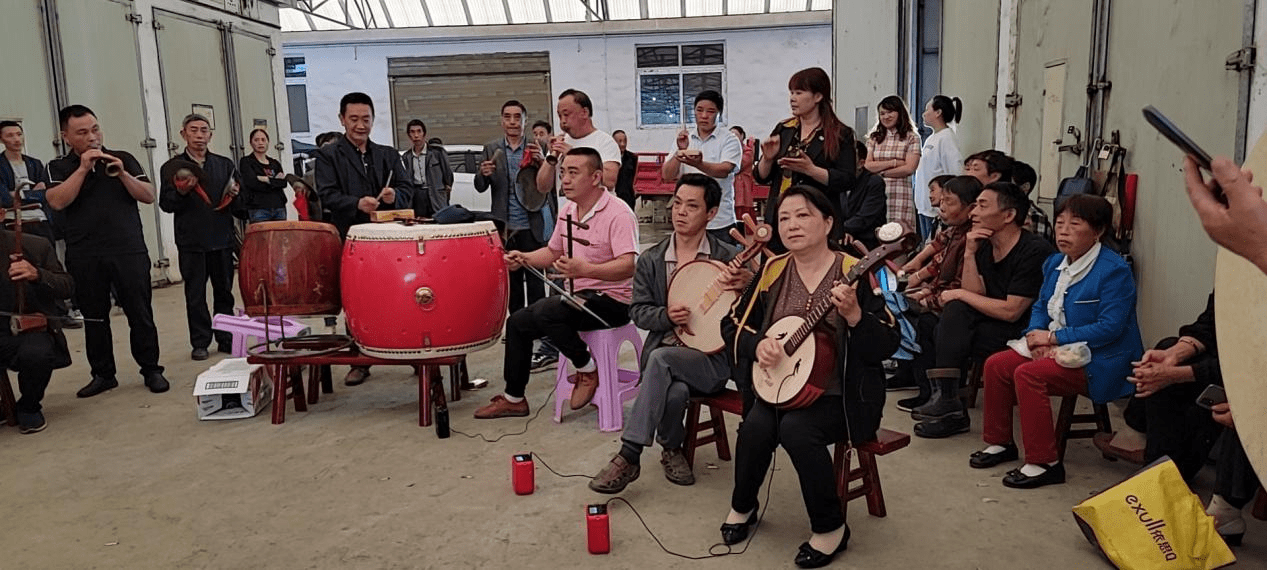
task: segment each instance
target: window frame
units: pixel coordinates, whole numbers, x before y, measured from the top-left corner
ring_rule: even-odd
[[[721,77],[721,94],[725,99],[728,86],[727,71],[728,47],[725,40],[719,40],[635,44],[634,51],[636,102],[636,128],[640,130],[665,129],[679,129],[683,124],[694,128],[693,113],[691,122],[682,122],[667,124],[645,123],[643,113],[642,76],[667,75],[677,75],[678,83],[680,112],[685,120],[685,116],[692,107],[694,94],[688,96],[684,91],[685,75],[708,73],[719,73]],[[669,67],[638,67],[637,49],[644,48],[665,47],[674,46],[678,51],[678,65]],[[711,65],[684,65],[682,48],[686,46],[701,46],[703,45],[720,45],[722,52],[722,63]],[[724,109],[716,121],[719,126],[726,124],[726,113]]]

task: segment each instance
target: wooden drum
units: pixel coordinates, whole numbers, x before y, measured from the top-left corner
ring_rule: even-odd
[[[274,221],[251,224],[245,234],[239,263],[239,287],[247,315],[254,317],[268,315],[336,315],[341,311],[339,285],[341,241],[335,227],[325,223],[305,221]]]

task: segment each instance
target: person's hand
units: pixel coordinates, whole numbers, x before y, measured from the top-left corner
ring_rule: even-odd
[[[857,299],[857,283],[849,285],[842,283],[835,284],[831,289],[830,292],[832,302],[840,316],[845,319],[849,326],[855,326],[861,320],[862,312]]]
[[[480,163],[480,172],[481,176],[487,177],[492,175],[495,170],[496,165],[494,161],[486,160]]]
[[[270,178],[269,177],[264,175],[261,175],[256,177],[257,180],[261,182],[266,183],[270,182]]]
[[[757,346],[757,356],[758,362],[762,367],[767,368],[772,367],[785,357],[783,351],[781,343],[774,339],[766,337],[762,339]]]
[[[175,176],[173,179],[173,185],[179,194],[184,195],[188,195],[198,183],[196,177],[192,176]]]
[[[551,140],[550,149],[553,154],[561,159],[569,151],[573,148],[571,145],[565,142],[565,139],[563,135],[558,135]]]
[[[780,137],[776,135],[772,135],[761,141],[761,152],[763,160],[771,159],[776,156],[779,151],[781,143]]]
[[[698,169],[704,162],[702,153],[698,154],[679,151],[675,155],[678,160],[683,164]]]
[[[689,144],[689,133],[687,129],[683,128],[677,133],[675,142],[679,150],[684,150],[688,148]]]
[[[684,305],[672,305],[667,308],[667,313],[670,320],[673,324],[682,327],[686,327],[689,323],[691,315],[690,309]]]
[[[1231,160],[1221,157],[1212,160],[1213,178],[1207,182],[1194,159],[1185,155],[1184,164],[1186,188],[1191,202],[1198,215],[1207,234],[1218,244],[1255,264],[1267,273],[1267,203],[1262,200],[1263,188],[1253,185],[1253,173],[1247,169],[1238,168]],[[1215,198],[1215,187],[1221,188],[1226,199],[1226,206]]]
[[[504,260],[509,271],[516,271],[526,265],[526,262],[521,252],[517,251],[509,251],[504,254]]]
[[[366,196],[359,199],[357,203],[357,209],[368,214],[377,210],[379,203],[377,198],[369,196]]]
[[[10,255],[11,262],[9,266],[8,274],[11,281],[36,281],[39,276],[38,269],[24,259],[17,259],[20,257],[14,253]]]
[[[235,179],[230,185],[226,191],[226,194],[230,197],[236,197],[240,192],[240,186]]]
[[[97,161],[108,156],[98,148],[90,148],[80,155],[80,159],[79,170],[86,172],[92,171],[95,167]]]
[[[534,142],[529,142],[525,147],[525,151],[531,158],[532,162],[538,165],[545,160],[542,151],[541,146]]]
[[[1183,367],[1152,363],[1147,363],[1134,368],[1128,380],[1136,385],[1136,397],[1145,398],[1169,386],[1178,382],[1184,378]]]
[[[46,184],[43,182],[38,182],[33,188],[33,190],[38,191],[42,191],[46,189]]]
[[[1139,361],[1132,363],[1133,367],[1137,368],[1144,365],[1151,364],[1170,366],[1177,366],[1179,363],[1177,356],[1169,350],[1151,349],[1145,352]]]
[[[801,153],[796,157],[782,157],[777,160],[778,165],[784,170],[788,170],[802,174],[808,174],[815,166],[810,158],[805,153]]]
[[[725,277],[724,288],[733,291],[742,291],[753,278],[755,274],[751,271],[744,267],[736,268],[727,265],[724,274]]]
[[[586,277],[593,266],[583,258],[562,256],[553,264],[553,268],[564,278],[572,279],[580,277]]]
[[[1231,413],[1229,404],[1225,402],[1216,404],[1211,407],[1212,419],[1225,427],[1235,429],[1234,421]]]
[[[926,281],[924,275],[924,271],[917,267],[915,269],[908,271],[906,267],[912,267],[912,263],[909,263],[900,270],[905,272],[907,280],[907,288],[917,287]]]
[[[384,187],[378,197],[378,200],[384,203],[389,204],[394,204],[396,195],[396,191],[391,187]]]
[[[953,301],[962,299],[964,290],[960,289],[951,289],[942,292],[939,297],[941,304],[944,306]]]
[[[1042,329],[1036,329],[1026,333],[1025,338],[1027,346],[1031,351],[1036,348],[1042,346],[1053,346],[1050,331]]]
[[[981,243],[987,240],[993,235],[994,231],[990,229],[978,226],[974,226],[967,234],[965,238],[965,255],[972,255],[977,251]]]
[[[920,264],[916,261],[912,259],[902,266],[899,270],[908,275],[912,275],[916,272],[921,268]]]
[[[1053,356],[1052,351],[1055,348],[1049,345],[1041,346],[1031,349],[1031,358],[1036,361]]]

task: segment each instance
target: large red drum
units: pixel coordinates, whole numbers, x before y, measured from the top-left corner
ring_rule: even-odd
[[[460,224],[430,225],[364,224],[350,227],[343,252],[341,283],[348,329],[363,353],[381,358],[398,359],[466,354],[497,344],[500,338],[508,307],[508,274],[504,261],[502,244],[491,221]]]
[[[341,242],[336,229],[330,224],[306,221],[276,221],[251,224],[245,234],[239,265],[239,287],[246,314],[253,317],[268,315],[337,315],[341,309],[339,285]]]

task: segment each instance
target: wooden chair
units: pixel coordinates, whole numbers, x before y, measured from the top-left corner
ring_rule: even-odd
[[[727,412],[742,416],[742,395],[737,391],[727,389],[718,394],[691,398],[686,417],[686,437],[683,450],[687,463],[693,468],[693,464],[696,448],[711,443],[715,443],[718,458],[724,461],[731,461],[731,453],[723,414]],[[701,423],[700,419],[701,411],[705,406],[709,409],[708,420]]]
[[[1089,414],[1074,414],[1079,395],[1063,396],[1055,427],[1060,462],[1064,460],[1066,444],[1069,439],[1080,439],[1091,438],[1098,432],[1113,433],[1106,404],[1093,404],[1093,412]],[[1094,424],[1095,428],[1074,428],[1074,424]],[[1106,455],[1106,459],[1114,461],[1117,459]]]
[[[837,491],[841,499],[842,513],[847,510],[848,502],[855,499],[865,497],[870,515],[884,518],[887,514],[875,456],[888,454],[908,446],[910,442],[910,435],[886,429],[880,428],[874,441],[868,442],[857,447],[858,468],[853,468],[851,458],[853,449],[844,441],[835,446],[834,462],[837,479]],[[862,481],[859,486],[850,488],[852,481]]]
[[[4,414],[6,426],[14,426],[18,424],[16,412],[16,398],[10,380],[7,369],[0,369],[0,412]]]
[[[973,358],[968,370],[966,386],[960,390],[960,396],[966,408],[975,408],[979,391],[983,386],[983,371],[985,358]]]

